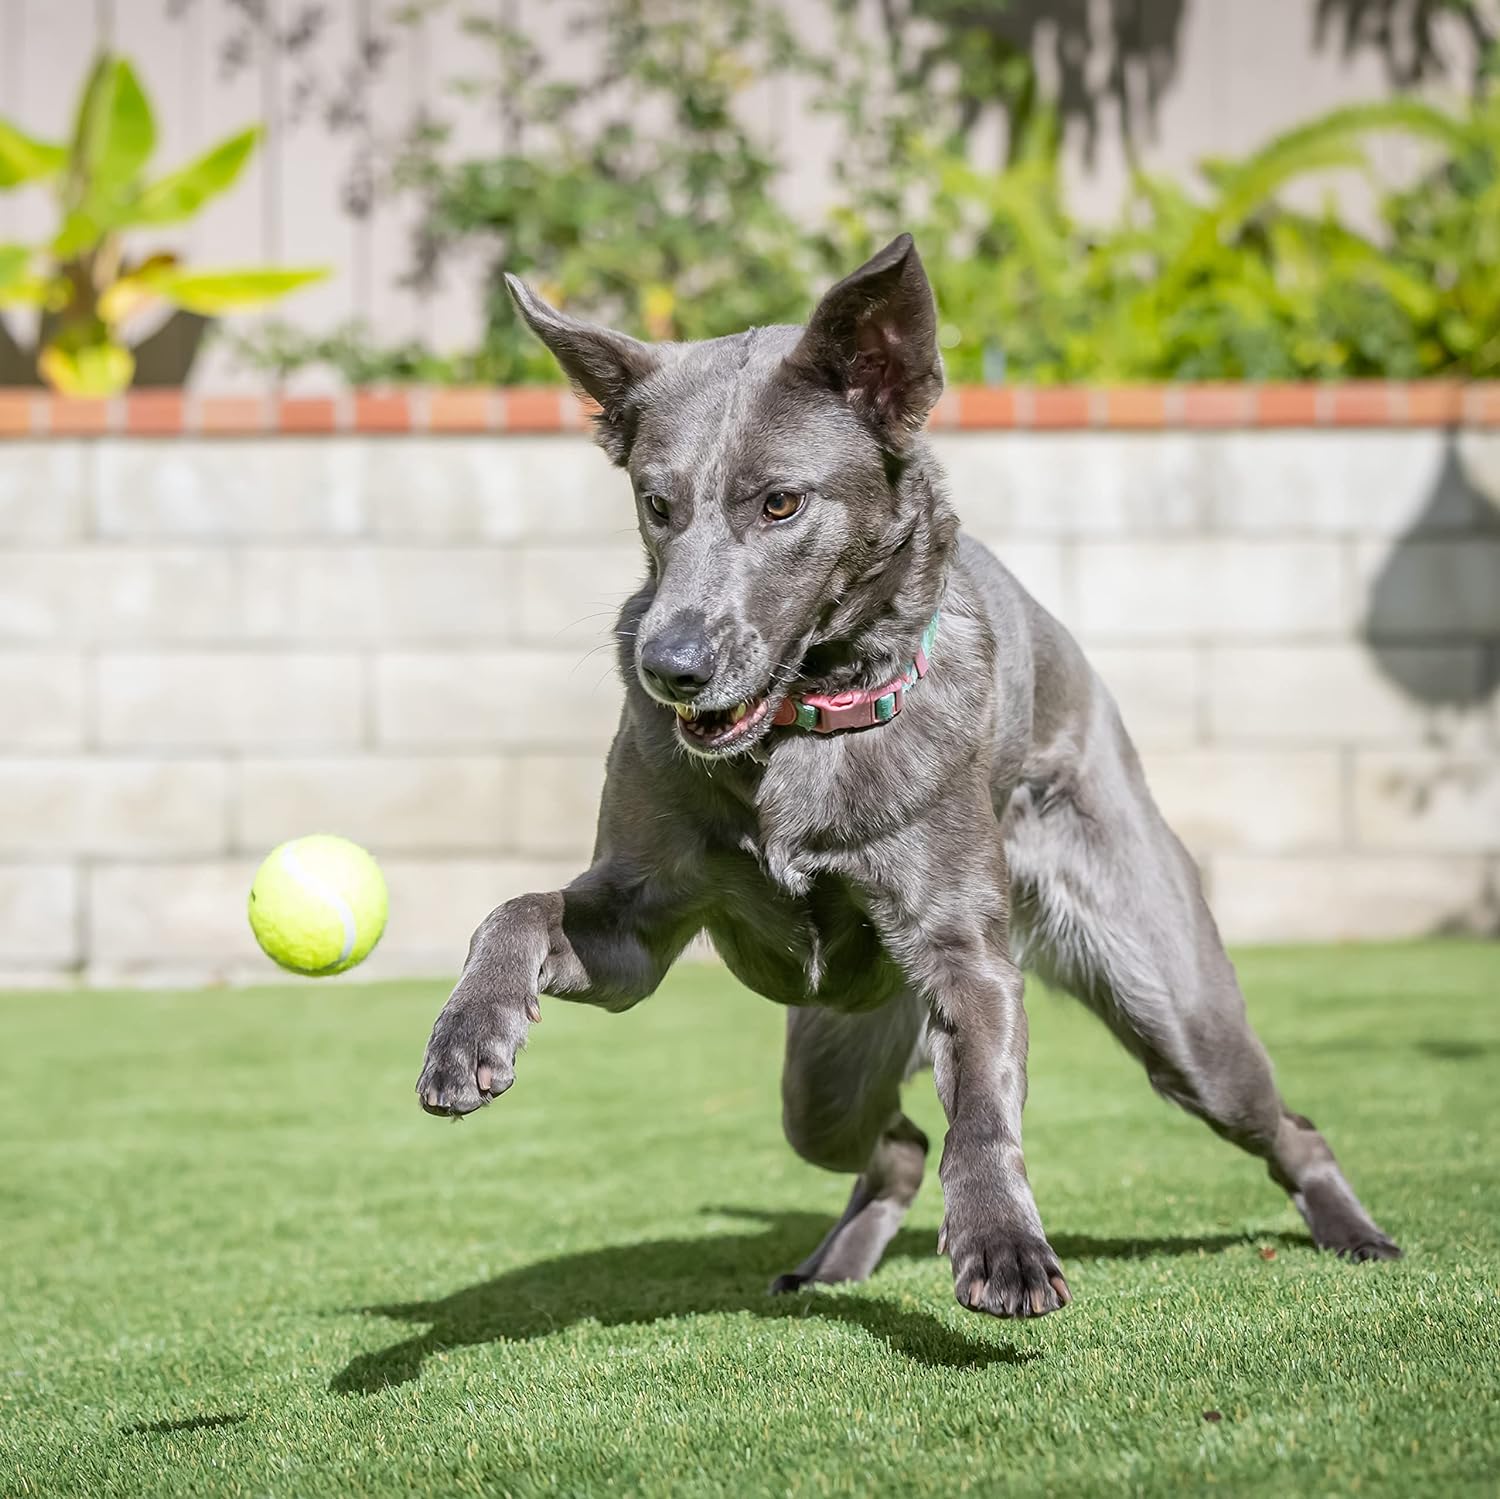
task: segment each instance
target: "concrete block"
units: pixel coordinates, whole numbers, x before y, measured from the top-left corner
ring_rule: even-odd
[[[374,445],[349,438],[264,437],[251,439],[180,439],[169,442],[121,438],[98,443],[96,521],[99,535],[109,538],[195,538],[203,540],[271,536],[350,536],[366,527],[362,483],[367,453]]]
[[[354,544],[337,547],[250,549],[242,555],[245,626],[253,638],[285,640],[314,645],[368,642],[418,643],[504,639],[513,633],[516,588],[514,556],[508,551],[492,547],[369,546]]]
[[[109,747],[143,747],[257,749],[267,752],[352,747],[363,738],[365,709],[364,664],[352,654],[255,651],[159,653],[125,652],[100,654],[94,666],[97,723],[100,742]]]
[[[1446,433],[1428,429],[1359,431],[1345,428],[1336,432],[1268,430],[1226,432],[1213,436],[1205,490],[1209,526],[1216,530],[1252,535],[1398,535],[1431,511],[1438,525],[1461,526],[1471,523],[1472,506],[1467,499],[1442,500],[1445,485],[1463,482]]]
[[[263,852],[283,840],[317,830],[335,832],[365,845],[382,860],[392,853],[495,852],[509,844],[519,810],[518,785],[509,768],[499,757],[386,755],[247,760],[237,769],[234,846],[247,853]]]
[[[1467,536],[1451,539],[1409,539],[1359,544],[1355,551],[1355,567],[1365,631],[1372,639],[1393,641],[1500,636],[1500,537]]]
[[[364,443],[361,449],[361,485],[369,511],[371,532],[381,539],[448,541],[480,539],[510,540],[520,535],[528,523],[530,510],[544,508],[544,496],[526,490],[516,483],[511,439],[453,436]],[[571,439],[568,450],[582,445]]]
[[[82,955],[79,948],[79,879],[74,867],[59,863],[0,865],[0,962],[13,969],[63,967],[78,964]]]
[[[631,545],[638,536],[637,513],[629,476],[612,465],[602,451],[584,433],[568,435],[516,435],[504,439],[509,481],[522,500],[523,534],[532,538],[587,538],[600,545]]]
[[[87,982],[87,971],[75,961],[62,966],[51,962],[28,963],[24,962],[0,964],[0,993],[9,996],[38,994],[72,990],[82,981]]]
[[[228,847],[227,777],[224,765],[213,761],[75,758],[17,759],[0,757],[0,857],[77,855],[122,856],[217,853]]]
[[[1343,843],[1341,758],[1336,750],[1258,751],[1216,748],[1174,753],[1152,752],[1144,758],[1149,785],[1169,824],[1200,861],[1219,851],[1291,852],[1301,850],[1336,851]]]
[[[1490,528],[1500,517],[1500,430],[1475,428],[1459,432],[1454,440],[1454,451],[1457,461],[1458,483],[1452,487],[1460,490],[1475,514],[1473,523],[1480,528]],[[1466,507],[1463,503],[1449,499],[1446,490],[1440,499],[1446,502],[1434,507],[1441,519],[1451,515],[1457,520],[1463,516]]]
[[[1498,916],[1487,886],[1485,863],[1481,858],[1350,855],[1327,857],[1268,857],[1222,854],[1210,860],[1214,909],[1225,939],[1240,943],[1393,940],[1453,932],[1494,930]]]
[[[1500,759],[1493,755],[1481,758],[1432,752],[1398,753],[1370,751],[1356,754],[1353,778],[1355,829],[1359,845],[1372,850],[1468,853],[1500,853]]]
[[[1351,612],[1345,596],[1343,563],[1337,543],[1198,540],[1163,540],[1146,542],[1080,542],[1075,553],[1076,623],[1087,641],[1162,638],[1179,641],[1185,636],[1213,639],[1267,638],[1342,633],[1350,626]]]
[[[221,860],[110,863],[92,867],[87,873],[87,950],[94,976],[126,979],[145,974],[221,975],[235,968],[263,971],[269,979],[277,972],[258,950],[248,924],[247,900],[257,861]]]
[[[566,755],[519,755],[509,763],[510,788],[516,811],[516,847],[525,854],[573,858],[577,863],[577,873],[585,867],[594,842],[599,806],[605,779],[605,756],[597,754],[584,756]]]
[[[81,654],[70,650],[0,651],[0,751],[13,752],[75,748],[83,742],[85,728],[85,676]]]
[[[502,652],[435,652],[393,651],[382,654],[375,662],[375,723],[378,742],[390,746],[456,749],[490,745],[575,752],[605,749],[613,737],[619,720],[621,689],[608,654],[580,657],[579,653],[516,649]]]
[[[52,644],[63,641],[118,643],[122,641],[197,641],[233,637],[239,630],[232,558],[226,553],[206,549],[101,548],[0,550],[0,642],[7,639]]]
[[[1452,746],[1484,741],[1486,730],[1481,681],[1483,658],[1477,649],[1454,647],[1406,648],[1379,656],[1357,643],[1308,644],[1274,647],[1213,647],[1209,667],[1210,726],[1214,738],[1239,743],[1313,744],[1327,741],[1375,745],[1417,744],[1432,738]],[[1431,699],[1415,696],[1403,682],[1422,681]]]
[[[517,618],[518,638],[540,647],[585,650],[601,645],[600,662],[612,660],[614,626],[621,606],[638,590],[646,576],[646,565],[639,545],[564,545],[530,544],[513,556],[519,583]]]
[[[90,450],[87,445],[73,443],[17,441],[0,441],[0,548],[15,543],[42,543],[67,541],[79,536],[84,526]]]
[[[1176,748],[1194,744],[1201,738],[1203,654],[1199,648],[1158,645],[1133,647],[1092,647],[1085,654],[1116,700],[1129,736],[1138,748]]]
[[[983,432],[934,434],[934,447],[948,475],[952,499],[964,525],[978,535],[1125,536],[1143,531],[1181,534],[1199,530],[1206,438],[1192,433]]]

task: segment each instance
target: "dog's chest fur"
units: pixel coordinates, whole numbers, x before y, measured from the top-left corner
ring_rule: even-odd
[[[902,975],[885,951],[874,926],[843,877],[830,873],[813,874],[795,894],[776,884],[751,854],[726,854],[710,859],[716,896],[704,925],[726,964],[747,987],[776,1002],[791,1005],[814,1004],[842,1010],[870,1009],[887,1001],[902,987]]]
[[[727,965],[749,988],[779,1003],[856,1010],[879,1007],[903,988],[903,974],[887,952],[860,891],[870,870],[870,849],[921,816],[919,804],[933,793],[934,780],[915,772],[909,753],[920,737],[898,721],[879,730],[840,740],[792,740],[776,747],[770,766],[720,766],[709,780],[699,768],[675,760],[670,779],[684,794],[665,799],[676,807],[680,831],[693,830],[696,849],[683,865],[706,929]]]

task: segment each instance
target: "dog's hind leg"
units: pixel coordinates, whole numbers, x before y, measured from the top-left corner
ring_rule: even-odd
[[[1068,773],[1023,784],[1012,797],[1002,824],[1012,880],[1012,923],[1023,963],[1085,1001],[1144,1065],[1154,1088],[1266,1163],[1271,1177],[1290,1194],[1318,1246],[1355,1260],[1395,1258],[1401,1253],[1361,1205],[1320,1132],[1282,1102],[1267,1055],[1250,1026],[1234,972],[1202,894],[1196,866],[1156,809],[1112,703],[1101,692],[1081,756]]]
[[[852,1014],[813,1008],[789,1010],[783,1080],[783,1123],[788,1140],[803,1159],[830,1171],[859,1173],[845,1211],[819,1245],[796,1269],[776,1278],[772,1292],[794,1291],[808,1284],[860,1281],[872,1274],[915,1197],[922,1179],[928,1143],[925,1134],[900,1112],[899,1088],[918,1062],[926,1009],[919,1001],[903,995],[876,1011]]]

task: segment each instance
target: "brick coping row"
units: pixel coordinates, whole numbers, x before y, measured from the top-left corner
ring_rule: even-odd
[[[562,386],[492,388],[361,388],[326,396],[224,395],[177,390],[141,390],[108,400],[79,400],[28,389],[0,389],[0,440],[38,437],[246,435],[541,433],[580,431],[587,426],[588,407]],[[1500,426],[1500,382],[1363,382],[1271,384],[1235,383],[1101,387],[954,387],[945,392],[928,423],[937,430],[1127,430],[1390,426],[1405,427]]]

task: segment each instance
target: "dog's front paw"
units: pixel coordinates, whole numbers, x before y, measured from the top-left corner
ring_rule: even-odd
[[[514,1083],[516,1054],[524,1044],[529,1021],[541,1018],[535,998],[520,1006],[476,1002],[450,1003],[439,1016],[429,1041],[417,1091],[423,1109],[434,1115],[459,1117],[473,1112],[505,1092]]]
[[[1057,1257],[1044,1236],[1024,1231],[1012,1232],[999,1227],[968,1230],[952,1227],[946,1219],[939,1238],[939,1250],[948,1252],[954,1273],[956,1299],[968,1309],[1003,1317],[1028,1317],[1045,1315],[1068,1304],[1072,1298]]]

